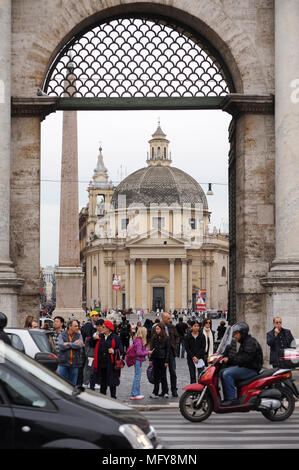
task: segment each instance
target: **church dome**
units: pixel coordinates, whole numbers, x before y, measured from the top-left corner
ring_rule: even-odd
[[[196,180],[185,172],[175,167],[159,165],[150,166],[140,169],[131,174],[122,181],[115,189],[111,202],[114,208],[118,208],[118,196],[126,196],[126,206],[142,204],[148,208],[151,204],[156,204],[168,206],[175,204],[181,205],[185,204],[189,204],[193,205],[202,203],[204,210],[208,210],[207,200],[204,191]]]

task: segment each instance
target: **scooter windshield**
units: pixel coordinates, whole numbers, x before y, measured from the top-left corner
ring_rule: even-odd
[[[220,355],[223,355],[224,352],[226,347],[231,344],[232,338],[232,326],[227,326],[226,330],[224,334],[223,338],[222,338],[217,350],[216,353]]]

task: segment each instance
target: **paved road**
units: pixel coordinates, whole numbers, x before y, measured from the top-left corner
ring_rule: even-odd
[[[167,449],[299,449],[299,411],[297,407],[292,416],[284,422],[280,423],[273,423],[264,418],[259,412],[242,413],[238,413],[223,415],[212,414],[204,423],[192,423],[184,419],[181,415],[178,409],[143,412],[150,422],[155,428],[160,439]]]

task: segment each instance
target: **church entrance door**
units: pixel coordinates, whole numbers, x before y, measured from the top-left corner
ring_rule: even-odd
[[[165,288],[163,287],[153,287],[153,309],[155,312],[158,308],[161,312],[162,309],[164,312],[165,308]]]

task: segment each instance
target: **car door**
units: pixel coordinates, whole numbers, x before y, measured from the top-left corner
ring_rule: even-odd
[[[4,392],[7,400],[8,400],[12,411],[13,419],[13,425],[14,447],[18,449],[27,448],[36,449],[41,447],[45,444],[60,437],[60,433],[57,430],[57,414],[57,408],[51,400],[28,380],[26,380],[23,376],[12,370],[3,366],[0,369],[0,386]]]
[[[13,438],[14,423],[14,419],[13,415],[12,410],[9,403],[6,398],[6,397],[4,392],[0,384],[0,437],[1,435],[0,442],[0,449],[9,449],[13,448],[13,444],[14,436]]]

